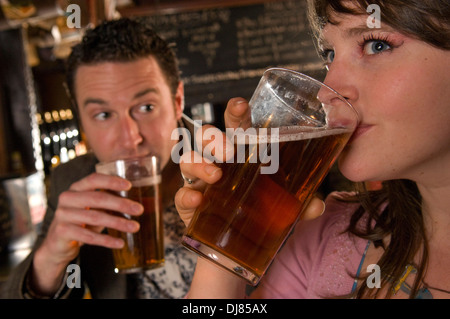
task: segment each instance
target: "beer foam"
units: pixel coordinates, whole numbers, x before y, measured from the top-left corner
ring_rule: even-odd
[[[296,127],[283,127],[279,129],[279,134],[270,134],[270,129],[258,135],[246,132],[237,132],[234,136],[237,145],[245,144],[264,143],[274,143],[294,141],[310,139],[339,134],[351,133],[351,130],[343,128],[330,129],[318,128],[307,128],[307,129]]]

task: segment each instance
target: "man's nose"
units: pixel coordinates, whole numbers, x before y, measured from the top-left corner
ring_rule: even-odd
[[[121,142],[124,148],[131,149],[135,149],[137,145],[139,145],[143,140],[140,130],[139,123],[131,116],[127,115],[121,120],[120,131],[119,133]]]

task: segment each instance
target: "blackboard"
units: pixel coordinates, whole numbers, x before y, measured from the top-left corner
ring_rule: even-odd
[[[164,38],[173,44],[180,62],[180,68],[185,86],[186,105],[208,102],[215,103],[226,103],[231,97],[241,96],[249,99],[264,70],[272,66],[287,67],[319,78],[323,77],[323,63],[317,54],[313,38],[309,29],[306,14],[306,1],[287,1],[267,2],[251,5],[208,9],[170,14],[148,16],[156,31]]]

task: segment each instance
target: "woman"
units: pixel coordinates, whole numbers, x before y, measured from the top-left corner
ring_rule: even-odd
[[[334,194],[327,198],[325,214],[313,220],[300,222],[251,297],[274,298],[350,297],[366,298],[450,298],[450,163],[450,89],[450,5],[448,0],[394,0],[390,1],[338,0],[310,0],[309,5],[311,22],[317,32],[320,50],[326,62],[328,73],[324,82],[346,97],[360,114],[361,122],[339,160],[339,168],[345,177],[362,185],[368,181],[385,181],[381,189],[369,192],[361,186],[355,196],[347,194]],[[244,297],[243,282],[202,260],[198,264],[189,297]],[[199,191],[204,184],[200,181],[179,190],[176,199],[178,209],[187,224],[200,199]],[[212,183],[220,178],[220,171],[213,169],[212,164],[184,164],[182,168],[184,175]],[[235,107],[242,111],[244,103],[237,107],[235,98],[228,105],[230,114]],[[379,28],[370,23],[378,12],[381,18]],[[214,173],[208,176],[206,168]]]

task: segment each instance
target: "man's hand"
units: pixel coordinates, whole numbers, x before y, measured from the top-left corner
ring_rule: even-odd
[[[36,252],[33,263],[32,282],[33,289],[42,294],[51,295],[56,291],[64,274],[67,264],[77,256],[81,245],[85,244],[96,245],[111,248],[121,248],[124,244],[122,239],[112,237],[101,233],[105,227],[125,232],[135,232],[139,229],[139,225],[136,221],[130,220],[108,213],[110,211],[136,216],[143,213],[143,208],[141,204],[110,193],[129,190],[131,186],[130,182],[119,177],[94,173],[70,185],[70,189],[60,195],[54,218],[49,228],[47,235],[42,244]]]

